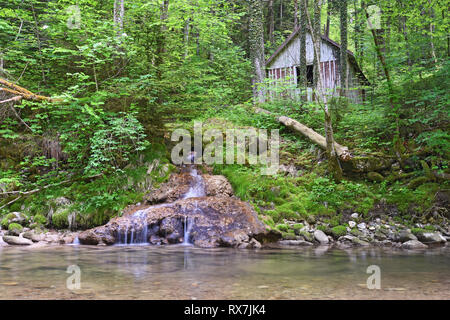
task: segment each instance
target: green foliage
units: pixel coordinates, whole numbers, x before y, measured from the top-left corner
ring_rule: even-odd
[[[1,220],[0,224],[3,229],[7,229],[9,224],[9,219],[6,217],[5,217]]]

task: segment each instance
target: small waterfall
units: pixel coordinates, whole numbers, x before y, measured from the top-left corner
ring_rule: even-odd
[[[190,172],[190,174],[193,178],[193,184],[188,191],[183,197],[183,199],[185,199],[197,197],[202,197],[206,196],[206,193],[203,179],[201,175],[199,175],[196,169],[192,168]]]
[[[71,245],[80,245],[80,242],[78,236],[76,236]]]
[[[124,228],[118,231],[117,240],[118,238],[117,244],[121,245],[134,244],[148,244],[148,226],[146,222],[147,213],[147,209],[139,210],[134,213],[130,218],[130,219]]]
[[[192,245],[189,238],[193,223],[189,217],[185,216],[184,219],[184,232],[183,241],[183,245]]]
[[[128,218],[127,224],[117,231],[117,245],[142,244],[149,244],[148,234],[147,215],[150,208],[167,206],[171,206],[171,203],[165,203],[152,206],[148,208],[137,211],[130,216]],[[204,182],[202,177],[195,168],[191,168],[190,173],[193,179],[193,182],[188,191],[181,199],[186,199],[206,196],[206,192]],[[193,219],[188,217],[189,212],[187,212],[184,218],[184,230],[183,245],[192,245],[189,240],[191,231],[194,223]],[[197,213],[199,209],[196,201],[194,211],[192,212]]]

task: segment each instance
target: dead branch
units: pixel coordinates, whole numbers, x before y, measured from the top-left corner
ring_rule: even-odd
[[[0,104],[11,102],[16,102],[21,100],[22,98],[22,96],[15,96],[15,97],[1,101],[0,100]]]
[[[17,201],[21,198],[27,196],[34,194],[49,188],[59,186],[68,183],[73,183],[77,181],[81,181],[93,179],[103,176],[103,172],[95,175],[73,179],[66,180],[56,183],[47,185],[43,187],[35,189],[28,191],[17,191],[1,193],[0,194],[1,195],[9,194],[14,193],[19,195],[18,197],[12,200],[0,207],[0,210]]]

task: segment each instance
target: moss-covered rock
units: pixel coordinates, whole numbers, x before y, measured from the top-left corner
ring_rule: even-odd
[[[10,225],[9,223],[8,230],[10,235],[14,235],[18,236],[23,230],[23,228],[20,224],[16,223],[11,223]]]
[[[421,185],[429,181],[429,178],[424,176],[422,176],[417,178],[416,178],[410,181],[408,185],[409,188],[414,190],[415,189]]]
[[[314,241],[314,237],[311,233],[304,231],[300,231],[298,234],[298,235],[303,237],[306,241],[312,242]]]
[[[386,157],[385,155],[377,154],[365,156],[359,156],[353,157],[350,161],[343,163],[344,167],[348,172],[349,168],[351,171],[359,173],[379,171],[390,167],[390,165],[394,162],[393,158]]]
[[[47,219],[42,215],[41,214],[37,214],[33,217],[33,221],[36,223],[41,225],[45,225],[47,223]]]
[[[384,181],[384,178],[380,173],[374,172],[369,172],[367,175],[368,179],[373,182],[377,182],[382,183],[380,182]]]
[[[288,232],[289,230],[289,226],[285,224],[279,224],[277,225],[276,226],[276,227],[279,231],[284,232]]]
[[[345,235],[347,233],[347,229],[346,226],[340,225],[332,228],[331,227],[331,232],[332,236],[336,239],[340,237],[341,236]]]
[[[66,209],[58,209],[52,216],[52,225],[57,229],[64,229],[69,227],[69,219],[70,210]]]

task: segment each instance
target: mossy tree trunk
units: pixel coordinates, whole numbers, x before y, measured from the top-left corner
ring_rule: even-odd
[[[307,72],[306,49],[306,44],[307,22],[307,1],[300,1],[300,50],[299,73],[298,77],[299,81],[299,87],[302,92],[302,98],[305,102],[307,99]]]
[[[347,15],[348,9],[347,0],[340,0],[340,36],[341,40],[340,61],[340,85],[341,89],[340,92],[340,96],[347,97],[348,83],[347,75],[348,69],[347,55],[348,41],[348,32]]]
[[[320,41],[321,43],[321,1],[323,0],[314,0],[314,10],[313,27],[314,37]],[[317,85],[318,81],[318,77],[320,76],[320,72],[319,68],[320,62],[320,49],[318,53],[319,54],[314,54],[313,73],[313,81],[314,85]]]
[[[253,77],[252,81],[253,87],[253,95],[256,101],[263,103],[265,100],[264,88],[260,85],[265,81],[265,67],[264,44],[264,32],[263,19],[262,0],[250,0],[249,11],[249,34],[250,56],[253,66]]]
[[[268,39],[273,46],[274,40],[274,13],[273,6],[274,0],[269,0],[268,3],[268,12],[267,16],[268,24]]]
[[[299,14],[298,0],[294,0],[294,28],[292,29],[296,30],[298,28],[299,24],[298,20],[299,20],[298,12]]]
[[[341,181],[343,174],[343,170],[340,164],[337,150],[336,149],[333,131],[331,112],[328,107],[327,95],[324,89],[321,77],[319,73],[318,80],[316,87],[317,95],[316,95],[318,103],[323,107],[324,115],[324,124],[326,135],[325,137],[326,141],[326,151],[328,159],[328,164],[329,172],[333,177],[334,181]],[[320,55],[320,45],[321,41],[320,37],[316,37],[316,32],[314,28],[310,18],[308,12],[306,12],[307,20],[310,28],[314,32],[311,33],[314,51],[314,54],[319,57]],[[320,73],[320,63],[318,58],[315,61],[317,69]],[[321,0],[313,0],[318,3],[314,5],[320,6],[319,1]],[[304,0],[306,6],[307,0]]]

